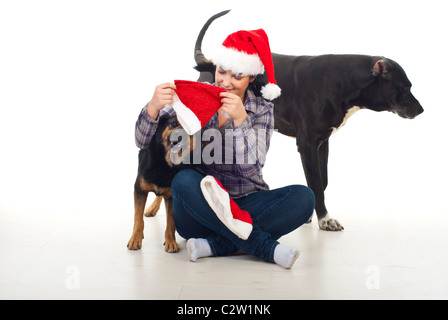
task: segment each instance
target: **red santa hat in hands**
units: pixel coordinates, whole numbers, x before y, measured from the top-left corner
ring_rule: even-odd
[[[207,202],[212,209],[223,224],[230,230],[240,238],[244,240],[248,239],[252,231],[252,219],[247,211],[241,210],[234,200],[230,198],[228,193],[221,183],[212,176],[208,175],[202,179],[200,184],[202,192]]]
[[[191,135],[198,131],[209,121],[222,105],[221,100],[220,93],[225,91],[224,89],[208,84],[190,81],[180,80],[175,80],[174,82],[177,88],[176,93],[173,98],[174,102],[172,105],[176,113],[178,120],[186,132]]]
[[[255,76],[266,72],[268,79],[268,83],[261,90],[262,96],[268,100],[273,100],[281,95],[281,90],[278,86],[275,79],[273,62],[268,37],[266,33],[263,29],[248,31],[238,31],[229,35],[222,44],[221,50],[215,54],[212,60],[214,64],[221,67],[225,70],[230,70],[235,73],[240,73],[247,75]]]

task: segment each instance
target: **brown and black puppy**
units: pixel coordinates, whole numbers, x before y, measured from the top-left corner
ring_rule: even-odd
[[[171,188],[171,183],[176,173],[188,166],[182,163],[182,161],[178,164],[173,163],[173,154],[175,154],[176,160],[181,160],[185,157],[189,156],[194,147],[194,137],[192,136],[187,139],[180,139],[172,137],[173,132],[177,132],[176,136],[187,137],[185,133],[179,135],[179,130],[183,130],[177,120],[176,116],[161,116],[156,132],[147,148],[139,151],[139,158],[138,173],[134,187],[134,205],[135,209],[134,218],[134,226],[132,235],[127,245],[128,249],[133,250],[137,250],[141,249],[143,236],[144,224],[143,215],[150,216],[154,216],[157,212],[163,198],[166,207],[167,223],[165,234],[165,251],[172,253],[179,251],[179,246],[175,239],[175,227],[173,215]],[[154,192],[157,197],[153,204],[144,212],[147,197],[149,192]]]

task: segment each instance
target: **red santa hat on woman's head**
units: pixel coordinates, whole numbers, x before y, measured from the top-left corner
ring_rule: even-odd
[[[274,67],[268,37],[266,33],[263,29],[248,31],[238,31],[229,35],[223,43],[220,51],[216,53],[212,60],[214,64],[221,67],[225,70],[230,70],[235,73],[240,73],[253,76],[262,74],[266,71],[269,83],[262,88],[261,93],[265,99],[272,100],[280,96],[281,90],[277,85],[274,73]]]

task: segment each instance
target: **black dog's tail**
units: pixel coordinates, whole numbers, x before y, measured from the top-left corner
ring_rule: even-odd
[[[213,21],[222,16],[226,15],[231,10],[226,10],[214,15],[205,23],[198,36],[195,46],[194,57],[197,64],[198,65],[200,65],[206,62],[209,62],[205,57],[203,53],[201,48],[203,39],[207,30]]]
[[[207,82],[211,83],[214,82],[214,77],[215,67],[211,61],[205,58],[204,54],[202,52],[202,42],[206,32],[209,27],[213,21],[222,16],[226,15],[231,10],[226,10],[214,15],[205,23],[200,32],[197,39],[195,46],[194,53],[194,57],[197,65],[195,69],[200,72],[200,76],[198,80],[200,82]]]

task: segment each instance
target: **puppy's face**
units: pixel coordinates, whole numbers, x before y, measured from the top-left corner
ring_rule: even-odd
[[[183,129],[175,116],[172,116],[162,123],[158,124],[163,126],[161,136],[163,145],[165,149],[165,161],[170,167],[181,164],[186,162],[187,157],[189,157],[191,152],[194,148],[195,144],[195,140],[194,136],[189,136],[184,129]]]

